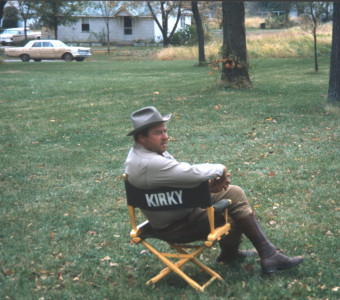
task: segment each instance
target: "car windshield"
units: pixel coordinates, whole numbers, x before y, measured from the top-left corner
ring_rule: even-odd
[[[19,30],[15,30],[7,29],[5,30],[4,30],[3,34],[20,34],[20,31]]]

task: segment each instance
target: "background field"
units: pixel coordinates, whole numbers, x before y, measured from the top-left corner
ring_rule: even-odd
[[[339,114],[339,109],[325,106],[328,86],[329,57],[320,58],[320,72],[313,73],[313,58],[251,59],[251,73],[254,89],[241,91],[220,89],[218,84],[219,72],[209,76],[210,68],[198,68],[196,60],[172,61],[137,60],[129,61],[105,60],[105,54],[97,54],[89,61],[82,63],[49,62],[35,63],[10,62],[0,64],[0,139],[0,202],[0,299],[305,299],[339,299]],[[154,287],[145,286],[145,282],[162,266],[139,246],[132,245],[128,234],[130,230],[121,175],[124,169],[124,161],[132,142],[126,135],[131,129],[129,116],[132,111],[147,105],[154,105],[163,113],[174,113],[169,125],[170,144],[169,150],[177,159],[193,163],[204,162],[224,162],[232,173],[231,182],[244,188],[267,234],[276,245],[289,255],[304,255],[305,261],[300,267],[270,276],[261,276],[259,263],[254,258],[227,266],[215,264],[215,259],[219,250],[215,248],[203,258],[224,277],[225,282],[212,284],[204,294],[198,294],[175,276],[163,280]],[[246,241],[244,248],[251,247]]]

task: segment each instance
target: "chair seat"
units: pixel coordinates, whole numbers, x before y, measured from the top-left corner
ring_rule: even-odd
[[[153,229],[148,221],[146,221],[142,223],[137,227],[138,231],[136,233],[133,229],[130,235],[133,237],[137,237],[136,242],[139,243],[141,239],[145,239],[149,238],[160,239],[168,242],[181,244],[186,243],[190,243],[196,241],[198,241],[188,238],[183,238],[179,237],[178,239],[174,240],[173,239],[169,240],[160,237],[154,229]],[[214,209],[215,209],[215,213],[222,213],[230,206],[231,202],[231,201],[224,199],[223,199],[213,205]],[[206,239],[201,239],[204,240]]]

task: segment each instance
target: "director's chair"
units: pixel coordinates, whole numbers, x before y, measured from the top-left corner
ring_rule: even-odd
[[[172,272],[177,274],[195,289],[203,292],[206,287],[216,279],[223,281],[223,279],[220,275],[197,259],[196,257],[207,248],[209,248],[224,235],[229,234],[230,226],[228,219],[227,208],[232,201],[223,199],[213,206],[211,201],[208,181],[204,182],[197,187],[193,188],[169,188],[169,187],[154,189],[140,189],[135,187],[129,182],[126,174],[123,175],[125,185],[129,214],[133,228],[130,234],[132,241],[136,244],[141,243],[161,261],[167,266],[156,276],[146,282],[147,285],[154,284],[164,277]],[[209,220],[210,232],[204,241],[200,241],[200,245],[182,242],[162,240],[170,246],[170,251],[173,249],[179,253],[170,252],[166,253],[160,252],[145,239],[149,238],[160,239],[154,233],[148,221],[146,221],[137,226],[135,215],[135,208],[159,211],[199,207],[206,208]],[[198,266],[200,270],[206,272],[211,278],[202,285],[199,284],[180,269],[183,266],[190,261]],[[225,225],[215,228],[214,211],[221,213],[224,211],[225,221]],[[178,259],[178,261],[174,262],[167,258]]]

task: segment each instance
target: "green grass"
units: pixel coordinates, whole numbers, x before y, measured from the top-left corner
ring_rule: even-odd
[[[313,59],[279,59],[251,60],[253,90],[222,90],[217,83],[218,75],[209,76],[209,69],[196,67],[196,61],[108,61],[95,55],[91,61],[82,63],[47,62],[37,63],[0,63],[0,124],[1,154],[0,177],[0,299],[7,299],[299,299],[339,299],[339,291],[333,291],[339,284],[339,109],[329,109],[325,106],[328,84],[329,58],[320,58],[320,73],[313,73]],[[259,265],[255,258],[228,266],[215,264],[218,247],[207,253],[203,259],[224,277],[225,282],[213,283],[204,294],[199,294],[175,276],[171,275],[153,287],[145,286],[145,281],[163,267],[138,245],[131,245],[129,235],[130,230],[121,175],[124,169],[124,161],[132,142],[126,135],[131,129],[129,116],[132,111],[147,105],[155,105],[163,114],[171,112],[175,115],[169,123],[169,134],[172,139],[168,149],[177,159],[193,163],[204,162],[223,162],[232,172],[231,183],[243,186],[269,238],[288,255],[304,255],[305,261],[300,267],[270,276],[261,276]],[[251,247],[246,240],[244,248]]]

